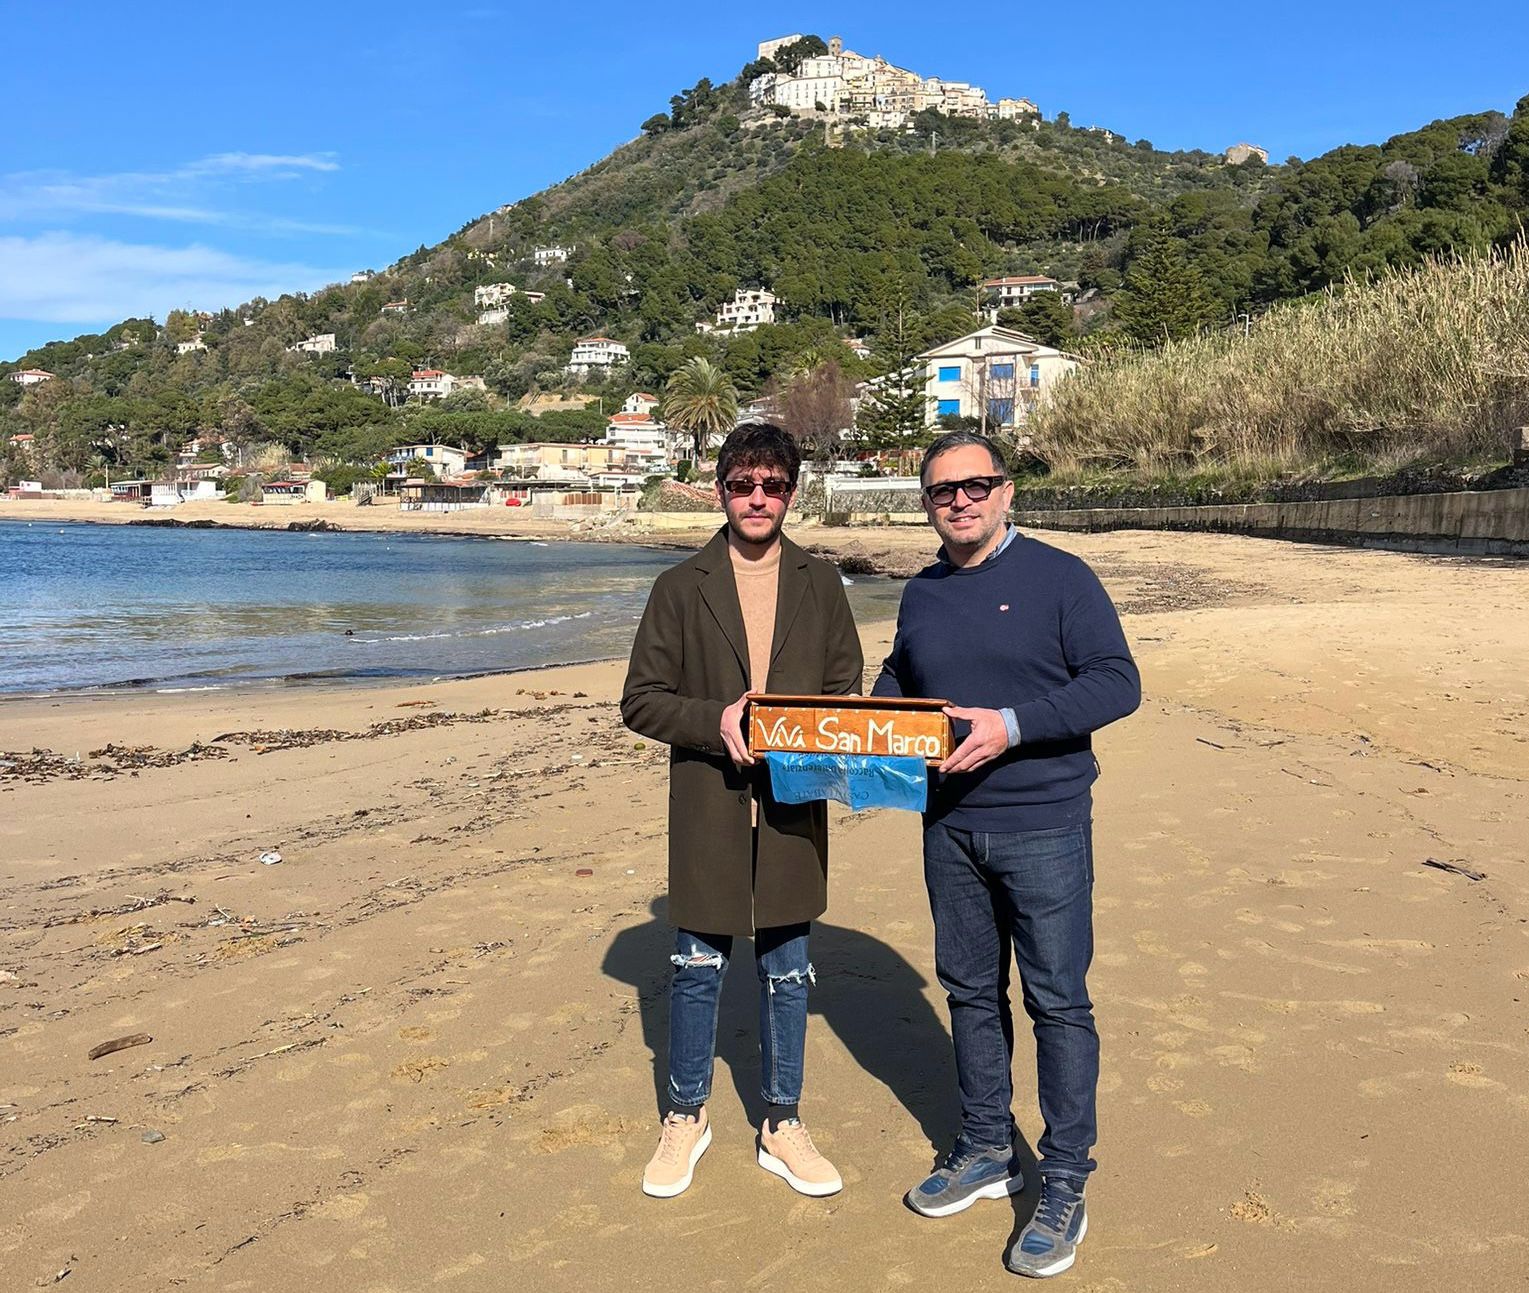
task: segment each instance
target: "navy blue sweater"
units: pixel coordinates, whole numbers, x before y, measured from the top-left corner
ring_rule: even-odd
[[[1014,708],[1021,742],[974,772],[943,777],[933,774],[928,817],[968,831],[1036,831],[1086,820],[1091,810],[1090,788],[1098,773],[1089,733],[1133,712],[1140,704],[1140,679],[1113,605],[1095,574],[1081,559],[1019,534],[1003,552],[974,567],[958,568],[939,560],[907,583],[901,601],[895,639],[872,694],[943,698],[965,708]]]

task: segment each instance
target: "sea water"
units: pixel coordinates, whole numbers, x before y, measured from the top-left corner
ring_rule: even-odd
[[[627,544],[553,542],[371,533],[327,533],[43,523],[0,519],[0,693],[33,695],[67,691],[180,690],[311,683],[464,676],[625,656],[654,577],[689,553]],[[860,621],[894,617],[900,582],[856,575],[845,590]]]

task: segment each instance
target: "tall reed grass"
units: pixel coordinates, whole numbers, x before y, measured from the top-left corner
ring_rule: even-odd
[[[1418,269],[1363,282],[1351,280],[1305,299],[1280,305],[1254,323],[1249,336],[1203,335],[1149,351],[1107,352],[1061,384],[1027,424],[1035,451],[1063,479],[1103,471],[1122,471],[1145,478],[1192,475],[1277,477],[1319,471],[1338,463],[1353,469],[1393,470],[1418,461],[1476,462],[1503,458],[1510,429],[1529,422],[1529,244],[1522,240],[1490,255],[1431,260]]]

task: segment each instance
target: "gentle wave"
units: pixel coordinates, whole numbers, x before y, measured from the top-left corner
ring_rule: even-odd
[[[490,636],[554,626],[560,624],[590,618],[594,612],[587,611],[574,614],[555,616],[512,624],[428,634],[398,635],[375,638],[352,637],[348,639],[352,645],[376,645],[386,643],[410,642]]]

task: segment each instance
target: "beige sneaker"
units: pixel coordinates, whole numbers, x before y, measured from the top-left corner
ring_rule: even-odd
[[[844,1185],[838,1171],[816,1148],[805,1126],[797,1119],[788,1119],[772,1134],[768,1119],[760,1127],[758,1162],[766,1170],[783,1178],[799,1193],[815,1197],[831,1195],[840,1191]]]
[[[711,1143],[712,1136],[704,1106],[697,1116],[682,1115],[672,1112],[664,1119],[659,1145],[644,1171],[642,1189],[645,1194],[662,1198],[673,1197],[685,1191],[691,1184],[695,1165]]]

